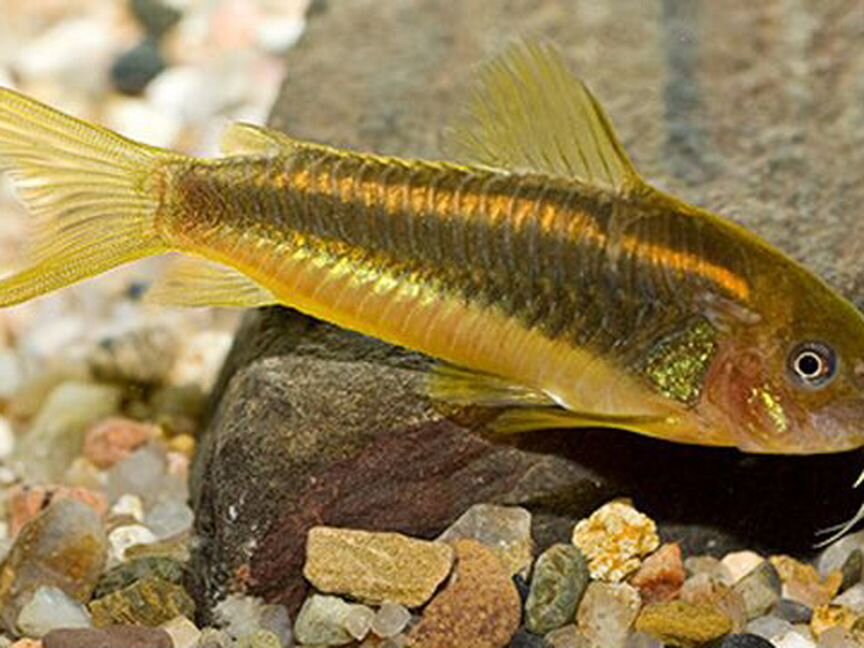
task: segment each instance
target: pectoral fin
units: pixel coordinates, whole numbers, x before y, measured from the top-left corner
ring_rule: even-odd
[[[537,407],[535,408],[514,408],[503,412],[488,426],[494,431],[501,434],[515,434],[546,429],[597,428],[612,428],[632,431],[651,436],[657,436],[649,431],[652,427],[664,422],[663,417],[651,416],[615,416],[571,411],[560,407]]]
[[[438,365],[430,373],[427,384],[427,392],[432,399],[462,406],[500,407],[521,406],[536,406],[553,405],[554,401],[544,393],[490,374],[476,372],[448,365]]]

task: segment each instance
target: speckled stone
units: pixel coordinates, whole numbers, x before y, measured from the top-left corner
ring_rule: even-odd
[[[708,643],[726,635],[732,631],[732,622],[729,617],[715,608],[687,603],[683,601],[673,601],[647,605],[641,611],[635,623],[636,630],[660,639],[664,644],[684,648],[690,648]]]
[[[389,600],[410,607],[417,607],[427,602],[452,569],[453,551],[447,543],[422,541],[394,533],[380,533],[325,527],[315,527],[309,531],[304,576],[321,592],[346,595],[369,604],[378,604]]]
[[[489,504],[476,504],[471,507],[450,526],[437,540],[445,542],[451,542],[458,539],[468,538],[477,540],[495,550],[502,562],[512,574],[522,573],[527,574],[533,560],[533,541],[531,535],[531,515],[525,508],[501,506]]]
[[[772,643],[763,638],[756,635],[748,634],[736,634],[730,635],[711,645],[711,648],[774,648]]]
[[[586,560],[579,549],[571,545],[557,544],[551,547],[540,556],[535,565],[529,593],[525,607],[525,625],[532,633],[545,634],[572,621],[589,581],[589,573]]]
[[[735,584],[733,590],[743,597],[745,604],[747,619],[750,620],[765,615],[779,600],[781,596],[782,584],[780,577],[775,567],[768,561],[764,561],[743,577]]]
[[[549,648],[593,648],[591,641],[582,633],[576,625],[571,624],[550,632],[544,637],[545,645]]]
[[[859,547],[850,552],[840,568],[841,580],[839,591],[843,592],[862,581],[862,573],[864,573],[864,553]]]
[[[542,637],[532,633],[524,629],[521,629],[514,635],[509,644],[508,648],[550,648],[550,644]]]
[[[572,541],[587,557],[592,578],[612,582],[618,582],[638,568],[641,562],[641,557],[657,549],[660,544],[655,523],[649,518],[628,504],[621,502],[610,502],[596,511],[588,518],[577,523],[573,531]]]
[[[731,586],[710,576],[706,572],[691,577],[685,583],[680,592],[680,597],[683,601],[697,605],[703,605],[720,610],[732,620],[734,632],[742,631],[747,622],[746,602],[740,593],[736,592]]]
[[[829,629],[835,627],[840,627],[849,631],[860,617],[851,609],[840,605],[832,604],[817,607],[814,609],[812,618],[810,624],[810,629],[815,637],[820,638],[823,633]]]
[[[812,609],[806,605],[797,601],[786,599],[781,599],[774,607],[771,612],[772,615],[790,622],[794,624],[800,623],[809,624],[812,617]]]
[[[638,616],[641,602],[638,590],[627,584],[622,583],[612,584],[601,582],[591,582],[588,587],[577,611],[577,625],[585,636],[596,645],[606,648],[624,648],[630,628]]]
[[[318,594],[312,594],[304,603],[295,619],[294,634],[296,639],[300,644],[337,646],[351,643],[354,639],[345,625],[345,621],[354,608],[354,606],[338,597]]]
[[[457,567],[455,575],[446,588],[431,601],[424,611],[419,623],[409,634],[409,645],[425,648],[502,648],[508,645],[518,628],[521,615],[521,606],[519,597],[508,570],[493,551],[476,540],[457,540],[454,545],[457,561]]]
[[[190,596],[183,587],[159,578],[149,577],[135,582],[128,586],[93,601],[89,605],[94,625],[102,628],[117,624],[141,625],[151,627],[155,627],[167,622],[178,616],[194,617],[195,606]]]
[[[6,629],[13,630],[18,614],[37,589],[42,586],[55,586],[78,602],[86,602],[90,597],[105,563],[107,550],[103,524],[98,514],[89,507],[75,500],[60,500],[50,506],[21,530],[0,570],[0,621]]]

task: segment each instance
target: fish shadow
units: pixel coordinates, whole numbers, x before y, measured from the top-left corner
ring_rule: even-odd
[[[687,552],[719,555],[728,551],[746,548],[765,553],[786,553],[802,557],[814,556],[818,551],[815,545],[826,537],[818,531],[850,519],[864,500],[864,489],[853,490],[852,485],[864,466],[864,453],[857,451],[831,455],[783,456],[745,454],[736,450],[688,446],[655,440],[616,430],[573,430],[540,432],[525,435],[515,443],[524,450],[562,455],[597,475],[611,493],[631,498],[638,507],[657,521],[664,539],[681,542]]]

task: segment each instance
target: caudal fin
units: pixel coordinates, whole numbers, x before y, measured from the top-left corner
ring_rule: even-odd
[[[132,141],[105,129],[68,116],[11,90],[0,88],[0,171],[10,174],[19,193],[35,220],[27,268],[0,281],[0,307],[17,304],[101,273],[127,262],[168,251],[168,246],[160,239],[154,224],[160,198],[159,167],[178,155]]]

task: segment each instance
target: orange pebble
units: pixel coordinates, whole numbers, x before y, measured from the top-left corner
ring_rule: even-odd
[[[18,534],[22,527],[37,516],[54,501],[65,499],[72,499],[80,502],[90,507],[100,515],[106,515],[108,508],[107,498],[103,493],[80,487],[70,487],[59,485],[41,485],[39,486],[16,486],[9,493],[9,504],[10,530],[13,537]]]
[[[102,470],[110,467],[129,456],[133,451],[151,439],[159,436],[159,426],[144,423],[121,417],[112,417],[101,421],[88,430],[85,438],[84,449],[84,456]]]

